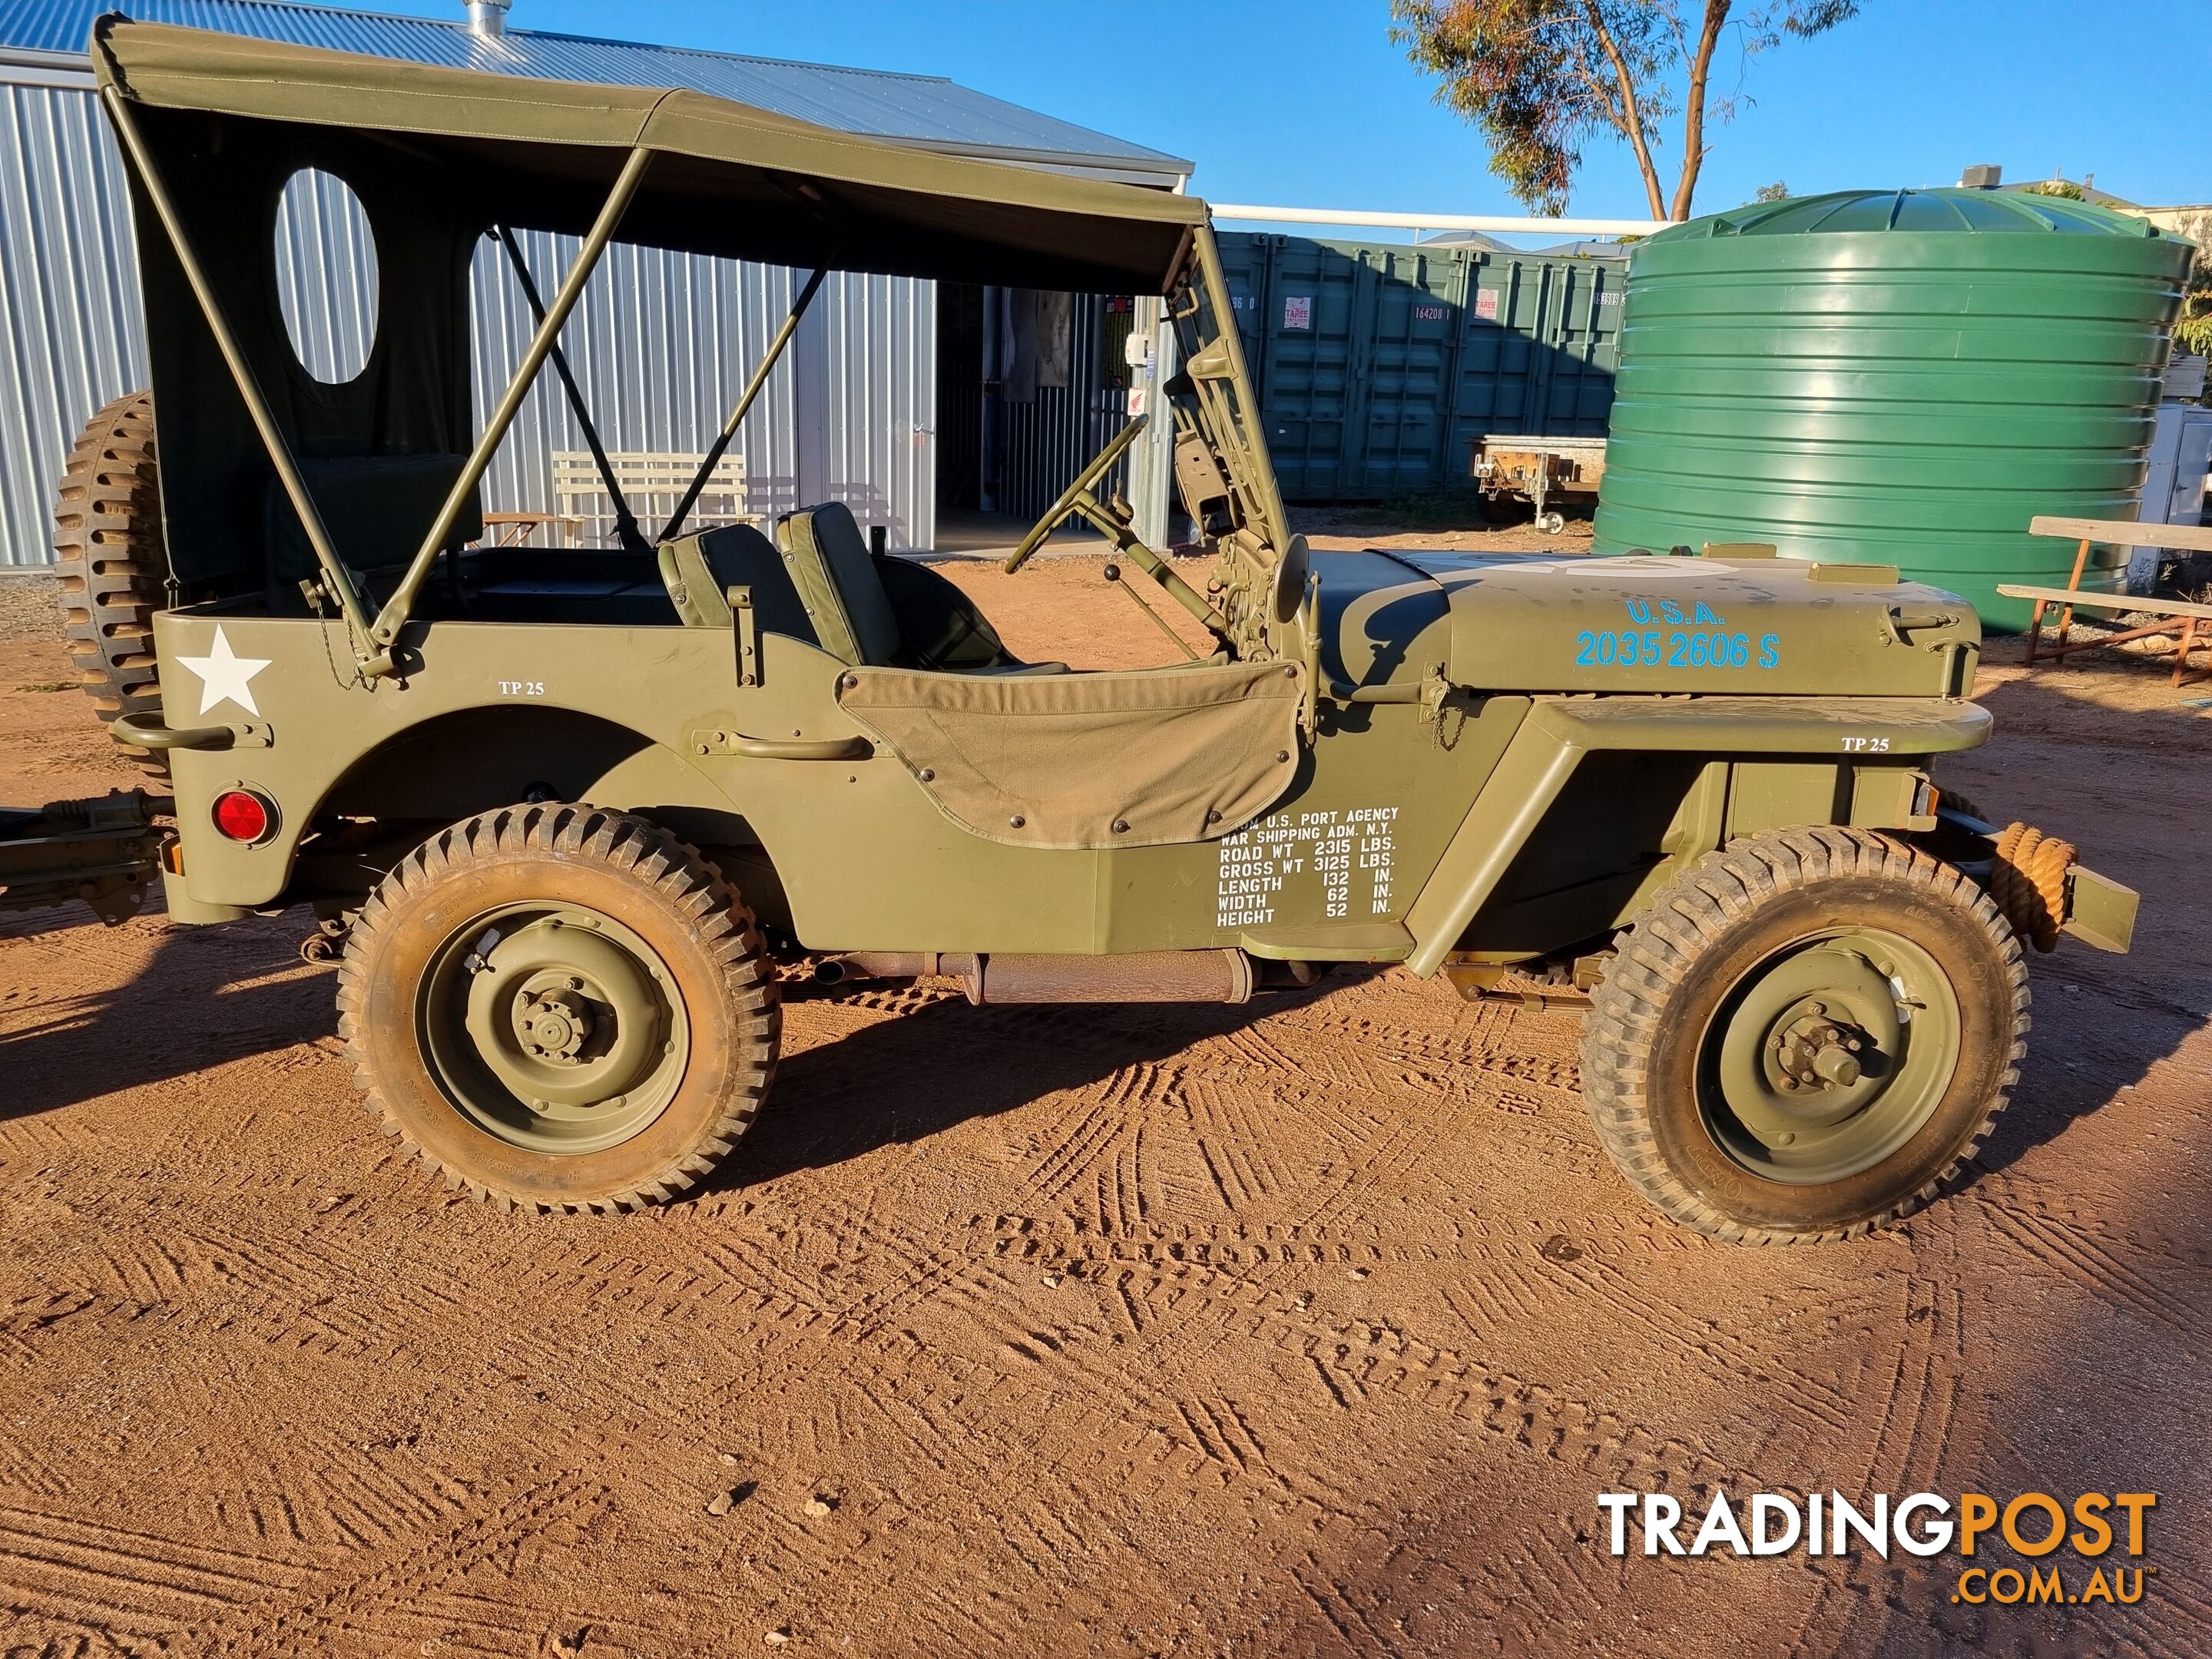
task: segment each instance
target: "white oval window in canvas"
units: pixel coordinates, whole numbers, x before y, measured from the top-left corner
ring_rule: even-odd
[[[279,303],[289,341],[301,365],[319,382],[342,386],[356,379],[365,368],[375,339],[379,309],[379,273],[374,234],[359,197],[342,179],[311,167],[295,173],[283,186],[276,217],[274,252]]]

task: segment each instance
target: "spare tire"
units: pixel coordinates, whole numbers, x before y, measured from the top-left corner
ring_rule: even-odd
[[[54,538],[64,626],[80,682],[105,723],[126,714],[160,714],[161,705],[153,638],[153,616],[166,606],[169,575],[160,497],[151,392],[141,391],[115,399],[94,415],[70,453],[58,486]],[[155,777],[167,775],[167,759],[158,751],[132,750],[134,760]]]

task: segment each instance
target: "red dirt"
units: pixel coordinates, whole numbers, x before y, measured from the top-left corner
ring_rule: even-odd
[[[2042,823],[2148,896],[2136,955],[2038,957],[2031,1063],[2014,1103],[1962,1188],[1893,1234],[1820,1250],[1745,1251],[1681,1231],[1635,1198],[1599,1153],[1577,1092],[1572,1018],[1460,1001],[1444,984],[1363,971],[1249,1009],[990,1009],[918,996],[793,1004],[776,1092],[732,1169],[702,1198],[641,1217],[521,1220],[447,1194],[394,1152],[358,1104],[332,1033],[332,973],[295,960],[305,915],[174,932],[154,916],[109,931],[63,909],[0,918],[0,1648],[10,1653],[646,1654],[848,1653],[2183,1652],[2212,1645],[2203,1367],[2212,1340],[2203,833],[2212,817],[2212,728],[2146,663],[2085,659],[2060,673],[1986,672],[1999,738],[1943,773],[1994,811]],[[1597,1493],[1666,1487],[1697,1517],[1710,1491],[2156,1492],[2140,1606],[1954,1606],[1957,1557],[1662,1560],[1608,1556]],[[33,626],[0,650],[0,801],[25,802],[133,783],[73,694],[15,689],[69,678],[60,649]],[[1084,560],[1006,578],[957,566],[1021,651],[1099,662],[1157,660],[1160,643]],[[1985,1540],[1977,1564],[2030,1565]]]

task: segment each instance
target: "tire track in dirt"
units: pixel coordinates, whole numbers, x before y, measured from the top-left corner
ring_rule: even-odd
[[[1446,1127],[1432,1110],[1402,1113],[1316,1200],[1297,1212],[1296,1224],[1312,1229],[1328,1228],[1362,1194],[1370,1191],[1379,1183],[1429,1159],[1442,1141]]]
[[[903,1633],[896,1645],[903,1650],[961,1651],[994,1647],[1007,1638],[1006,1607],[995,1629],[983,1616],[1001,1596],[986,1586],[1016,1582],[1053,1586],[1052,1606],[1063,1617],[1091,1599],[1088,1589],[1069,1577],[1068,1565],[1087,1559],[1101,1545],[1100,1534],[1076,1522],[1094,1507],[1082,1499],[1102,1458],[1109,1461],[1134,1453],[1134,1442],[1106,1436],[1073,1463],[1047,1462],[1016,1490],[1004,1490],[995,1478],[1003,1454],[987,1425],[1041,1410],[1052,1396],[1036,1384],[902,1335],[889,1352],[831,1364],[814,1386],[848,1404],[856,1414],[848,1429],[872,1431],[873,1492],[847,1497],[846,1507],[899,1509],[882,1487],[909,1491],[925,1476],[951,1480],[992,1504],[990,1528],[966,1532],[944,1558],[917,1631]],[[763,1547],[779,1579],[788,1572],[805,1584],[820,1568],[802,1552],[770,1539]],[[798,1409],[816,1421],[820,1405],[811,1401]],[[927,1362],[870,1368],[871,1360]],[[795,1437],[784,1429],[774,1437],[781,1443]],[[913,1461],[896,1456],[902,1445]]]
[[[1178,1401],[1170,1401],[1176,1419],[1183,1425],[1183,1435],[1197,1457],[1226,1473],[1232,1470],[1238,1480],[1259,1489],[1280,1490],[1284,1477],[1268,1464],[1266,1469],[1256,1474],[1259,1460],[1265,1458],[1265,1451],[1254,1452],[1251,1448],[1261,1443],[1258,1431],[1252,1431],[1252,1442],[1248,1444],[1223,1437],[1232,1433],[1222,1418],[1212,1415],[1228,1404],[1228,1395],[1199,1395],[1199,1400],[1184,1406]],[[289,1273],[288,1281],[303,1294],[313,1286],[300,1275],[303,1271],[298,1254],[269,1257],[264,1252],[245,1252],[230,1244],[239,1255],[239,1261],[255,1261],[262,1266],[258,1278],[267,1284]],[[1178,1329],[1187,1324],[1194,1310],[1175,1310],[1175,1317],[1164,1321],[1152,1321],[1152,1329]],[[1107,1228],[1101,1228],[1080,1234],[1072,1226],[1066,1230],[1067,1239],[1099,1239]],[[1153,1356],[1134,1356],[1133,1364],[1143,1372],[1157,1368],[1157,1354]],[[1054,1401],[1069,1397],[1067,1383],[1063,1381],[1048,1393]],[[1002,1404],[1013,1406],[1012,1416],[1026,1416],[1018,1401],[1008,1402],[1000,1395]],[[1374,1382],[1364,1379],[1359,1387],[1366,1394],[1374,1394]],[[1318,1363],[1313,1366],[1318,1376],[1328,1376],[1328,1368]],[[1321,1245],[1321,1255],[1328,1255],[1334,1241]],[[1301,1253],[1301,1259],[1312,1259],[1314,1249]],[[1087,1386],[1097,1390],[1097,1378],[1090,1378]],[[1113,1232],[1126,1234],[1129,1228],[1114,1228]],[[1182,1249],[1183,1244],[1167,1245],[1171,1249]],[[1338,1397],[1349,1401],[1350,1394],[1338,1394]],[[1344,1385],[1339,1379],[1335,1389],[1343,1389]],[[1206,1241],[1199,1241],[1202,1248],[1210,1248]],[[594,1267],[607,1267],[604,1261]],[[1207,1424],[1212,1428],[1212,1433],[1207,1433]],[[1230,1447],[1237,1447],[1237,1451],[1230,1451]],[[840,1233],[842,1228],[831,1228]]]
[[[1279,1161],[1267,1152],[1250,1105],[1206,1081],[1194,1081],[1185,1091],[1191,1139],[1223,1211],[1233,1215],[1261,1211],[1291,1185],[1291,1177]],[[1273,1127],[1294,1131],[1299,1125],[1287,1112]]]
[[[1382,1396],[1408,1400],[1510,1439],[1528,1450],[1586,1469],[1609,1460],[1624,1481],[1628,1468],[1695,1470],[1716,1483],[1727,1473],[1709,1454],[1682,1440],[1664,1440],[1619,1418],[1446,1348],[1421,1341],[1388,1322],[1317,1325],[1277,1305],[1277,1291],[1242,1273],[1188,1260],[1170,1264],[1177,1280],[1194,1288],[1196,1302],[1131,1322],[1140,1333],[1188,1332],[1202,1322],[1225,1338],[1265,1342],[1305,1362],[1340,1410]],[[1148,1343],[1103,1376],[1086,1359],[1071,1368],[1060,1384],[1068,1393],[1129,1390],[1133,1404],[1144,1399],[1151,1376],[1189,1370],[1187,1362],[1170,1369],[1162,1351]],[[1220,1444],[1184,1412],[1184,1424],[1200,1444]],[[1309,1262],[1279,1259],[1273,1264],[1304,1271]],[[1224,1465],[1236,1459],[1210,1452]]]
[[[0,1428],[0,1496],[47,1501],[65,1498],[70,1488],[69,1479],[47,1455],[29,1444],[26,1437]]]
[[[1166,1432],[1169,1447],[1185,1444],[1202,1461],[1279,1492],[1289,1490],[1271,1459],[1258,1428],[1232,1399],[1164,1385],[1162,1379],[1189,1375],[1236,1333],[1209,1320],[1130,1317],[1130,1327],[1139,1340],[1102,1354],[1093,1340],[1102,1331],[1082,1331],[1063,1323],[1054,1329],[1042,1328],[1035,1319],[1006,1308],[1006,1285],[986,1285],[969,1279],[960,1289],[975,1293],[973,1305],[962,1310],[975,1337],[997,1340],[997,1351],[1007,1356],[987,1393],[1001,1412],[1018,1405],[1008,1389],[1036,1401],[1036,1413],[1066,1421],[1071,1413],[1104,1435],[1115,1426],[1151,1418]],[[938,1364],[955,1364],[949,1355],[933,1353]],[[902,1333],[902,1345],[919,1340],[912,1333]],[[930,1449],[941,1458],[942,1443]]]
[[[422,1641],[456,1630],[481,1632],[487,1651],[531,1651],[547,1615],[469,1589],[466,1580],[496,1557],[559,1523],[572,1532],[587,1526],[608,1509],[613,1496],[608,1488],[576,1470],[538,1471],[532,1481],[510,1479],[476,1513],[416,1541],[400,1553],[360,1566],[326,1568],[292,1588],[289,1595],[181,1631],[179,1646],[210,1654],[323,1650],[339,1637]]]
[[[1990,1227],[2018,1249],[2032,1268],[2094,1298],[2124,1306],[2142,1318],[2183,1337],[2193,1337],[2212,1322],[2212,1294],[2195,1301],[2124,1262],[2103,1231],[1991,1196],[1982,1201]],[[2203,1270],[2176,1262],[2178,1285],[2205,1292],[2209,1284]]]
[[[1717,1383],[1731,1388],[1749,1382],[1765,1390],[1766,1401],[1796,1410],[1813,1425],[1836,1433],[1850,1432],[1854,1407],[1849,1391],[1841,1382],[1830,1383],[1793,1375],[1787,1352],[1790,1343],[1697,1319],[1647,1280],[1631,1281],[1613,1262],[1592,1261],[1571,1264],[1566,1275],[1613,1313],[1620,1329],[1636,1331],[1646,1343],[1683,1354]],[[1762,1319],[1771,1309],[1753,1304],[1748,1316]]]
[[[213,1610],[295,1590],[316,1571],[317,1562],[195,1544],[76,1516],[48,1505],[35,1510],[0,1504],[0,1601],[17,1610],[15,1615],[104,1635],[157,1636],[203,1619]]]
[[[1376,1625],[1342,1584],[1336,1583],[1310,1552],[1289,1569],[1290,1577],[1313,1610],[1343,1645],[1341,1650],[1353,1654],[1389,1653],[1395,1645],[1390,1634]]]
[[[1101,1160],[1114,1157],[1128,1127],[1121,1114],[1109,1103],[1079,1097],[1067,1115],[1045,1135],[1031,1141],[1030,1172],[1019,1188],[1025,1202],[1048,1206],[1059,1200],[1090,1176]]]

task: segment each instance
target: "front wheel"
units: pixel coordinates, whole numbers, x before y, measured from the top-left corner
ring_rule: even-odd
[[[2028,1025],[2029,992],[2020,942],[1988,896],[1959,871],[1899,842],[1868,831],[1821,827],[1764,834],[1705,856],[1663,889],[1630,927],[1589,1013],[1582,1042],[1583,1089],[1601,1141],[1628,1179],[1675,1219],[1715,1236],[1752,1244],[1847,1239],[1889,1224],[1925,1204],[1982,1141],[2017,1077]]]
[[[444,830],[389,872],[349,930],[339,981],[340,1030],[372,1109],[451,1183],[502,1205],[536,1210],[609,1210],[665,1200],[691,1186],[732,1150],[764,1097],[778,1055],[781,1015],[762,938],[737,896],[696,854],[644,818],[590,807],[556,804],[503,808]]]

